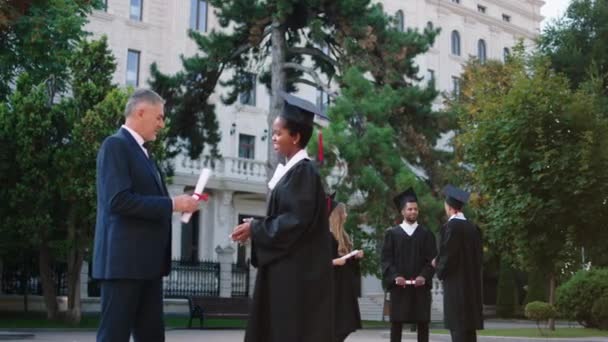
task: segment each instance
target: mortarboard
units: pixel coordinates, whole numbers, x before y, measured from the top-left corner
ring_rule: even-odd
[[[416,202],[418,201],[417,196],[412,187],[410,187],[404,191],[393,198],[394,203],[398,210],[399,211],[401,211],[407,202]]]
[[[313,123],[326,128],[330,121],[327,116],[316,106],[312,103],[308,101],[279,90],[278,94],[285,102],[284,111],[279,115],[291,121],[309,126],[313,126]]]
[[[454,186],[450,184],[444,187],[443,192],[446,197],[445,202],[452,207],[457,210],[461,210],[464,205],[468,202],[470,195],[469,193]]]

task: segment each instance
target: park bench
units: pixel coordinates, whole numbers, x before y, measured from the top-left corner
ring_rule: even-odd
[[[249,314],[250,304],[250,298],[246,297],[235,297],[229,298],[200,296],[189,296],[188,299],[190,314],[188,328],[192,328],[192,319],[199,319],[199,324],[200,328],[203,328],[204,320],[208,318],[247,319]]]

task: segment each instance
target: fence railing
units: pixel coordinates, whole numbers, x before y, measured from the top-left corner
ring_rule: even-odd
[[[239,266],[236,264],[232,264],[232,276],[231,293],[231,297],[249,297],[249,260],[245,266]]]
[[[193,262],[187,261],[174,260],[172,263],[172,270],[168,277],[163,278],[164,297],[171,298],[193,296],[219,296],[220,288],[220,263],[212,261],[197,261]]]
[[[1,281],[1,293],[6,294],[17,294],[22,295],[26,294],[35,295],[42,295],[42,284],[39,269],[39,265],[38,260],[34,259],[22,263],[10,264],[4,264],[2,268]],[[58,295],[67,295],[67,265],[64,263],[55,263],[52,268],[52,272],[53,282]]]

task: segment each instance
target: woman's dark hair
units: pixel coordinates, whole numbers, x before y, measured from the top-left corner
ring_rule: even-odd
[[[301,138],[300,137],[299,146],[301,148],[305,148],[310,140],[313,132],[313,127],[308,125],[295,122],[284,117],[280,117],[284,124],[284,126],[289,132],[293,136],[299,133]]]

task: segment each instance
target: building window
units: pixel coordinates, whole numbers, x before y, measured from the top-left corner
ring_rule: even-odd
[[[478,50],[477,57],[478,55],[478,59],[482,64],[486,62],[487,56],[486,42],[482,39],[481,38],[478,42],[478,47],[477,45]]]
[[[451,52],[453,55],[460,56],[461,54],[461,42],[460,35],[458,31],[454,30],[451,35]]]
[[[102,7],[103,11],[107,12],[108,8],[108,0],[103,0],[103,5]]]
[[[395,17],[395,21],[396,29],[401,32],[404,32],[405,28],[405,20],[403,11],[399,10],[396,14]]]
[[[503,60],[505,63],[508,59],[510,55],[510,51],[509,48],[505,47],[503,50]]]
[[[432,69],[427,69],[427,73],[426,78],[427,82],[434,82],[435,80],[435,71]]]
[[[255,159],[255,136],[243,134],[239,134],[239,158],[250,159]]]
[[[245,105],[256,106],[256,75],[252,73],[244,73],[241,77],[241,85],[244,89],[239,96],[239,100],[241,104]]]
[[[329,105],[330,99],[329,95],[324,91],[322,90],[317,90],[316,103],[317,107],[322,111],[320,112],[326,112]]]
[[[452,3],[460,4],[460,0],[451,0]]]
[[[139,77],[140,55],[139,51],[128,49],[127,63],[126,84],[135,87],[139,86]]]
[[[454,97],[458,97],[460,96],[461,88],[460,82],[460,78],[452,76],[452,94]]]
[[[181,261],[186,262],[195,262],[199,261],[199,211],[193,212],[193,214],[189,222],[181,225],[182,230],[181,233]]]
[[[506,22],[511,22],[511,16],[504,14],[502,16],[502,20]]]
[[[190,24],[190,29],[195,30],[202,32],[206,32],[207,28],[207,16],[208,6],[207,1],[201,0],[191,0]]]
[[[485,14],[486,12],[486,7],[481,5],[477,5],[477,8],[478,12]]]
[[[133,20],[138,21],[142,21],[143,5],[143,0],[130,0],[130,19]]]

